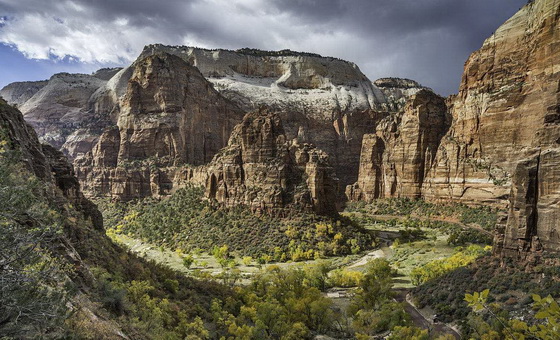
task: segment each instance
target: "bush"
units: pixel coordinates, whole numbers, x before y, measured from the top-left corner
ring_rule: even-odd
[[[216,246],[227,246],[229,251],[259,259],[263,256],[272,257],[267,262],[291,259],[295,261],[299,261],[343,254],[356,253],[371,246],[372,238],[370,234],[347,219],[342,218],[336,219],[303,212],[293,211],[290,215],[283,218],[264,215],[258,216],[245,207],[241,206],[229,209],[218,206],[202,198],[203,191],[200,187],[188,186],[177,191],[168,198],[160,200],[149,198],[126,205],[103,201],[104,213],[113,224],[108,226],[110,233],[124,233],[158,246],[173,249],[183,249],[190,252],[198,248],[211,250]]]

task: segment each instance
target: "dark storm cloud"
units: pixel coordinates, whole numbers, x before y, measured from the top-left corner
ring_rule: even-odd
[[[343,58],[357,63],[365,74],[374,79],[384,76],[397,76],[415,79],[443,94],[448,94],[457,90],[464,61],[499,25],[525,4],[526,0],[282,0],[178,0],[158,1],[136,0],[74,0],[56,1],[34,0],[0,0],[0,22],[0,41],[14,46],[30,58],[44,58],[72,56],[83,62],[115,63],[133,60],[145,44],[154,43],[199,45],[203,47],[285,49],[303,50]]]

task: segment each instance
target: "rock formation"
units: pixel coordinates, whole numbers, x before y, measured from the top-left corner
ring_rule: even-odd
[[[427,176],[433,163],[442,138],[449,128],[451,121],[443,98],[427,90],[422,90],[410,98],[403,112],[397,112],[386,117],[379,122],[375,133],[365,135],[362,144],[361,161],[358,181],[353,185],[347,187],[347,195],[350,199],[370,201],[377,198],[396,197],[402,197],[417,198],[422,197],[424,180]]]
[[[108,196],[126,200],[160,194],[171,189],[173,183],[163,179],[168,169],[175,169],[186,164],[193,165],[205,164],[210,161],[216,152],[225,146],[235,124],[241,121],[242,113],[235,105],[215,91],[211,84],[207,82],[197,69],[175,56],[165,53],[159,53],[147,57],[137,62],[120,106],[116,126],[105,130],[91,152],[75,160],[78,177],[84,184],[84,191],[91,195]]]
[[[318,211],[330,210],[330,197],[333,186],[331,171],[325,160],[327,155],[349,198],[356,200],[370,200],[381,197],[420,197],[434,201],[459,201],[471,204],[487,204],[510,208],[504,236],[497,246],[498,252],[509,253],[533,249],[560,250],[560,237],[558,233],[560,183],[557,166],[560,143],[560,26],[560,0],[537,0],[529,3],[495,32],[467,61],[459,93],[445,100],[411,80],[390,78],[370,82],[354,64],[337,59],[286,50],[274,52],[245,49],[236,51],[210,50],[179,46],[149,45],[132,65],[121,70],[103,70],[91,76],[58,74],[46,83],[13,84],[2,90],[2,95],[18,103],[43,140],[49,141],[76,160],[77,173],[87,193],[125,199],[166,194],[185,181],[206,184],[208,196],[228,205],[243,203],[257,209],[267,210],[303,202]],[[291,183],[304,183],[307,191],[301,196]],[[261,111],[251,114],[232,132],[244,112]]]
[[[369,200],[379,197],[418,197],[438,201],[453,200],[477,204],[509,205],[509,214],[504,230],[505,234],[496,245],[498,253],[510,254],[538,249],[560,250],[560,239],[558,225],[560,218],[560,179],[558,170],[560,139],[560,51],[557,47],[560,40],[560,0],[537,0],[526,5],[485,41],[481,49],[473,53],[466,63],[459,94],[447,99],[447,109],[451,116],[451,127],[441,111],[444,107],[441,99],[431,118],[426,118],[428,130],[421,128],[422,115],[419,123],[405,118],[419,108],[413,103],[425,95],[421,93],[410,99],[400,122],[397,115],[390,116],[377,125],[377,133],[364,137],[359,180],[346,191],[351,198]],[[431,136],[423,141],[418,136]]]
[[[249,206],[252,210],[273,213],[278,213],[280,209],[288,207],[311,210],[321,214],[336,214],[337,179],[325,153],[306,143],[299,143],[297,139],[288,140],[279,117],[265,109],[261,109],[246,115],[241,123],[234,130],[227,146],[218,153],[210,164],[204,167],[206,182],[206,196],[228,206],[234,206],[241,203]]]
[[[47,85],[48,81],[44,80],[42,81],[37,81],[15,82],[10,84],[6,86],[0,90],[0,96],[11,105],[14,105],[18,107],[22,105],[32,97],[40,90]]]
[[[343,60],[306,53],[293,52],[288,50],[273,52],[245,49],[236,51],[222,50],[209,50],[180,46],[148,45],[140,55],[148,55],[161,51],[177,55],[198,68],[214,85],[218,91],[236,103],[247,112],[266,106],[280,115],[288,139],[296,138],[303,143],[312,143],[322,150],[328,153],[342,185],[353,183],[357,179],[361,141],[364,134],[370,132],[380,112],[398,110],[402,99],[424,88],[418,84],[410,81],[388,80],[380,87],[370,81],[355,64]]]
[[[472,54],[466,64],[460,91],[453,104],[454,127],[452,135],[464,150],[465,155],[475,160],[486,160],[491,182],[478,189],[493,193],[494,198],[509,194],[509,212],[503,245],[498,245],[507,254],[533,249],[560,250],[560,241],[558,225],[560,218],[560,179],[558,169],[560,142],[560,48],[560,0],[537,0],[526,5],[485,41],[481,49]],[[494,191],[495,184],[505,184],[500,191]],[[503,172],[502,177],[491,174]]]
[[[8,105],[4,100],[0,99],[0,133],[5,133],[11,149],[17,149],[21,154],[21,159],[24,163],[30,172],[42,181],[53,184],[60,192],[53,192],[49,193],[54,197],[61,195],[89,220],[95,228],[102,230],[102,216],[93,203],[86,199],[81,192],[79,183],[74,174],[72,167],[66,158],[62,153],[51,146],[40,144],[37,135],[31,126],[25,122],[21,113],[15,108]]]
[[[61,74],[53,76],[48,82],[10,84],[0,92],[10,103],[18,103],[27,120],[36,128],[41,139],[60,149],[72,160],[82,156],[93,149],[105,129],[114,128],[130,101],[127,97],[129,83],[138,64],[147,57],[162,53],[173,54],[199,69],[219,93],[229,99],[246,112],[253,111],[264,105],[279,114],[288,139],[298,138],[300,143],[313,143],[329,154],[332,163],[341,180],[342,185],[353,183],[357,178],[362,136],[371,131],[376,121],[382,116],[379,112],[393,112],[401,110],[407,97],[422,89],[421,85],[413,81],[394,78],[380,79],[372,84],[355,64],[338,59],[286,50],[277,52],[246,49],[236,51],[222,50],[209,50],[179,46],[149,45],[132,65],[123,69],[102,69],[92,75],[77,75]],[[211,155],[201,157],[207,160],[211,159]]]
[[[96,90],[107,82],[107,78],[111,77],[120,69],[102,69],[92,75],[60,73],[54,75],[47,81],[14,83],[7,86],[0,91],[0,95],[6,99],[9,104],[16,105],[24,114],[25,120],[34,127],[38,134],[41,141],[48,143],[58,149],[62,150],[72,158],[89,151],[104,127],[111,125],[108,115],[98,115],[88,109],[88,102],[91,96]]]

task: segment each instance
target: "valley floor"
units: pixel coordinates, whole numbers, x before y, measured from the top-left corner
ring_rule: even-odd
[[[404,303],[405,310],[410,316],[413,324],[417,327],[429,330],[431,334],[449,334],[456,338],[460,337],[456,327],[435,321],[434,311],[427,307],[420,309],[415,306],[410,296],[410,288],[416,287],[411,276],[412,271],[431,262],[448,259],[457,251],[455,246],[449,244],[450,230],[472,230],[485,234],[490,233],[477,224],[466,224],[453,217],[385,214],[373,214],[369,212],[351,210],[343,213],[343,216],[357,222],[363,227],[376,235],[377,247],[356,254],[330,257],[326,259],[321,259],[296,262],[277,262],[273,264],[259,263],[252,259],[238,255],[233,258],[232,265],[225,267],[210,253],[201,251],[191,252],[188,256],[190,260],[189,265],[185,266],[185,254],[180,250],[173,250],[151,244],[129,235],[112,233],[110,235],[114,241],[123,245],[135,253],[187,275],[204,278],[215,277],[218,281],[223,275],[226,284],[224,273],[235,271],[237,277],[236,284],[247,284],[251,282],[251,277],[260,272],[267,266],[272,265],[281,268],[311,266],[329,262],[332,276],[334,270],[346,272],[364,272],[369,262],[380,258],[387,259],[395,270],[393,281],[396,301]],[[340,310],[347,309],[355,288],[334,286],[325,293]]]

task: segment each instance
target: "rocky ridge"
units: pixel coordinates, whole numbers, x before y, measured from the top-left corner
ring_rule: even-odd
[[[363,140],[358,182],[346,188],[346,193],[349,199],[370,201],[378,198],[401,197],[419,198],[423,196],[423,185],[442,139],[449,128],[451,122],[444,99],[428,90],[422,90],[411,97],[408,101],[404,111],[384,117],[377,125],[375,133],[365,135]]]
[[[89,109],[89,99],[92,94],[119,70],[117,67],[113,69],[102,69],[91,75],[62,73],[56,74],[46,81],[12,83],[0,90],[0,94],[10,105],[16,105],[22,111],[27,122],[31,124],[38,134],[41,141],[52,145],[56,148],[61,150],[72,159],[90,150],[104,127],[110,125],[108,117],[96,114]]]
[[[132,65],[123,69],[103,69],[88,77],[78,77],[66,80],[75,88],[82,88],[81,92],[68,94],[69,98],[76,96],[75,105],[67,106],[61,93],[67,93],[69,85],[55,77],[51,78],[49,87],[60,88],[60,93],[51,90],[48,97],[38,94],[27,101],[22,109],[25,116],[38,131],[40,138],[58,147],[72,160],[90,151],[106,128],[117,125],[117,121],[123,107],[127,105],[124,101],[130,79],[138,62],[151,55],[164,52],[175,55],[199,69],[206,79],[210,81],[218,92],[235,103],[245,112],[253,111],[264,105],[272,109],[280,115],[288,139],[296,138],[303,143],[312,143],[328,153],[343,185],[356,181],[362,135],[370,131],[378,116],[377,112],[399,111],[404,106],[405,98],[423,88],[415,82],[395,79],[382,82],[379,86],[367,79],[355,64],[334,58],[324,57],[314,54],[289,51],[265,51],[246,49],[236,51],[222,50],[210,50],[180,46],[149,45]],[[0,93],[9,99],[9,87],[5,87]],[[94,85],[91,77],[97,79]],[[41,109],[47,114],[40,114]],[[67,107],[60,106],[60,102]]]
[[[241,121],[242,113],[235,105],[215,91],[211,84],[207,82],[197,69],[175,56],[164,53],[159,53],[147,57],[137,62],[120,106],[120,111],[116,119],[116,125],[105,130],[91,151],[76,159],[76,170],[85,192],[92,196],[107,196],[125,200],[150,196],[158,196],[169,192],[174,187],[173,172],[181,166],[206,164],[226,143],[235,124]]]
[[[336,214],[337,183],[326,154],[310,145],[287,139],[280,117],[264,108],[248,114],[241,120],[242,112],[230,101],[219,94],[197,69],[174,55],[162,52],[148,56],[137,62],[121,104],[116,126],[105,130],[91,152],[76,160],[76,170],[85,192],[92,196],[104,196],[122,200],[165,195],[188,182],[206,187],[206,197],[227,206],[246,205],[254,211],[281,214],[281,210],[290,206],[325,214]]]
[[[560,250],[560,238],[557,231],[559,186],[556,166],[559,142],[559,29],[560,5],[558,0],[539,0],[529,3],[495,32],[467,61],[459,93],[444,100],[411,80],[386,78],[371,83],[354,64],[313,54],[286,51],[270,52],[246,49],[237,51],[201,49],[181,46],[149,45],[132,65],[119,71],[107,81],[101,79],[78,100],[88,113],[81,116],[71,110],[60,117],[95,117],[108,128],[88,134],[84,129],[73,129],[61,148],[71,155],[88,155],[75,161],[86,192],[125,199],[166,194],[182,182],[191,180],[206,184],[208,196],[229,205],[237,201],[265,210],[292,200],[271,191],[261,196],[253,194],[247,199],[247,183],[241,171],[248,164],[257,164],[250,171],[263,171],[264,162],[239,157],[251,149],[239,141],[243,133],[256,134],[247,130],[230,139],[234,123],[240,122],[243,112],[257,111],[265,104],[268,108],[268,126],[279,120],[283,131],[277,135],[288,145],[314,145],[328,155],[334,170],[351,200],[370,200],[381,197],[420,197],[434,201],[453,201],[509,207],[509,216],[503,226],[505,235],[497,241],[497,252],[514,254],[532,249]],[[191,111],[183,103],[173,102],[172,97],[186,98],[177,89],[191,81],[190,77],[177,78],[175,73],[155,64],[146,66],[146,60],[162,55],[182,69],[190,67],[200,73],[192,86],[204,88],[221,102],[235,103],[234,118],[226,124],[221,121],[209,132],[213,137],[198,136],[190,141],[180,140],[200,132],[199,128],[183,130],[173,125],[178,112]],[[21,106],[28,111],[49,85],[45,85]],[[217,151],[229,140],[231,144],[225,149],[238,156],[225,156]],[[266,191],[284,181],[281,175],[275,175]],[[195,101],[202,115],[209,108]],[[33,123],[34,114],[31,110],[26,113]],[[304,166],[292,160],[283,164]],[[279,143],[275,149],[286,150],[284,144]],[[38,125],[47,118],[37,116]],[[85,147],[68,147],[68,142]],[[42,129],[39,135],[48,136]],[[234,191],[238,185],[242,193]],[[79,144],[91,137],[90,142]]]
[[[434,201],[459,201],[471,204],[487,204],[510,208],[507,220],[501,228],[504,235],[497,236],[495,252],[508,255],[523,254],[539,250],[560,250],[560,237],[557,222],[560,218],[560,179],[557,169],[560,144],[560,51],[557,47],[560,40],[560,0],[537,0],[526,5],[485,41],[481,49],[473,53],[466,63],[459,94],[447,99],[448,119],[442,114],[417,116],[421,119],[413,124],[406,117],[413,117],[414,105],[409,102],[401,121],[395,120],[378,124],[376,135],[366,135],[363,144],[359,180],[346,190],[351,198],[369,200],[381,197],[421,197]],[[422,121],[432,127],[433,131],[421,129]],[[407,152],[411,155],[403,162],[398,162],[401,156]],[[424,149],[422,140],[429,141],[426,152],[419,152]]]
[[[11,105],[20,106],[30,99],[32,97],[40,90],[47,85],[48,81],[46,79],[41,81],[35,81],[15,82],[10,84],[6,86],[0,90],[0,95]]]

